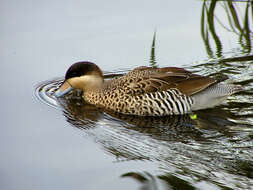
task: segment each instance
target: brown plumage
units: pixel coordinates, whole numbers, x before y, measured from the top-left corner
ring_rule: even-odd
[[[88,62],[80,62],[71,66],[67,72],[65,77],[65,81],[61,88],[56,93],[57,97],[61,96],[70,90],[71,87],[83,90],[83,97],[86,102],[107,109],[126,114],[149,116],[158,116],[189,113],[193,110],[202,109],[214,106],[218,104],[228,96],[240,90],[240,87],[232,85],[221,84],[215,79],[205,76],[194,74],[182,68],[172,67],[157,68],[147,67],[138,67],[121,77],[104,82],[101,71],[95,64]]]

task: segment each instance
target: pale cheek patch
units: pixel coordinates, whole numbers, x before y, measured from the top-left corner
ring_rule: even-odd
[[[103,79],[102,78],[97,76],[98,75],[87,75],[80,77],[83,82],[83,87],[84,85],[87,90],[91,90],[102,86],[103,82]]]
[[[73,77],[75,78],[68,79],[68,81],[71,85],[73,87],[77,89],[82,89],[84,85],[85,82],[83,81],[82,77]]]
[[[97,76],[98,75],[84,75],[86,76],[76,77],[72,78],[67,80],[72,87],[78,89],[85,91],[88,90],[93,90],[97,88],[100,88],[103,84],[103,80],[102,78]]]

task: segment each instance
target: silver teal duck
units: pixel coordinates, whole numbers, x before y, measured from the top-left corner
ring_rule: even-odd
[[[64,81],[60,88],[55,92],[55,96],[58,98],[64,95],[73,89],[73,88],[83,90],[82,98],[88,103],[101,108],[125,114],[144,116],[161,116],[177,114],[184,114],[189,113],[192,111],[214,107],[214,106],[218,105],[229,96],[242,90],[241,86],[230,84],[226,84],[223,82],[207,76],[203,76],[192,73],[182,68],[172,67],[156,68],[143,66],[135,68],[135,69],[120,77],[109,80],[104,80],[102,72],[96,64],[89,62],[79,62],[74,64],[67,70]]]

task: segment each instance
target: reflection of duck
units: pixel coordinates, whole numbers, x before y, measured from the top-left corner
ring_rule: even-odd
[[[125,147],[130,142],[125,142],[124,139],[128,136],[132,138],[131,132],[135,134],[140,138],[146,135],[151,137],[159,141],[182,141],[184,142],[190,139],[195,139],[196,141],[203,140],[202,133],[198,128],[195,128],[196,124],[196,121],[191,119],[188,115],[169,116],[163,117],[139,116],[127,115],[105,110],[101,110],[93,105],[88,104],[84,102],[81,98],[72,98],[76,97],[75,90],[73,94],[67,95],[66,98],[62,98],[59,102],[63,110],[64,115],[69,123],[74,127],[84,130],[88,133],[87,130],[90,129],[90,134],[93,131],[97,131],[96,129],[102,123],[103,126],[107,126],[106,131],[103,130],[104,133],[110,132],[105,141],[111,141],[107,139],[107,138],[112,139],[117,142],[112,144],[125,144],[121,148]],[[99,134],[94,134],[99,141],[105,137],[99,137],[100,131]],[[119,135],[120,141],[119,143],[118,140],[117,135]],[[112,146],[104,148],[109,150]],[[114,134],[114,130],[118,131]],[[123,156],[126,158],[129,156]]]
[[[88,104],[80,97],[80,91],[74,90],[63,98],[59,99],[60,106],[63,108],[64,115],[69,123],[75,127],[84,130],[97,128],[97,125],[106,125],[108,129],[116,130],[126,138],[128,131],[134,132],[141,136],[146,135],[158,140],[167,141],[181,141],[185,142],[190,139],[198,141],[202,140],[209,141],[202,136],[201,129],[205,129],[218,131],[225,136],[229,136],[234,135],[229,130],[228,126],[233,126],[234,123],[226,119],[231,116],[230,113],[223,110],[218,107],[214,109],[204,110],[196,112],[195,111],[197,118],[193,119],[187,114],[161,117],[143,116],[127,115],[112,111],[101,109],[93,105]],[[115,136],[112,133],[111,136]]]
[[[216,80],[209,77],[194,74],[181,68],[171,67],[160,68],[144,67],[139,67],[121,77],[104,82],[101,70],[95,64],[88,62],[79,62],[72,65],[68,70],[65,76],[65,80],[61,87],[56,91],[55,96],[60,97],[69,92],[72,88],[81,89],[83,92],[83,97],[85,101],[96,106],[122,113],[127,114],[146,116],[160,116],[178,114],[184,114],[194,110],[204,109],[215,106],[232,94],[241,90],[241,87],[233,85],[223,84],[220,80]]]

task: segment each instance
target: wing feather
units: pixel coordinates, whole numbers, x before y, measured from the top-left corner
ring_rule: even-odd
[[[117,86],[121,86],[121,88],[127,89],[128,93],[134,95],[138,95],[142,94],[155,92],[160,91],[166,91],[173,88],[177,88],[180,92],[186,95],[192,95],[203,90],[209,86],[217,82],[216,80],[209,77],[194,74],[182,68],[172,67],[159,68],[145,67],[138,67],[131,71],[123,77],[117,79]]]

